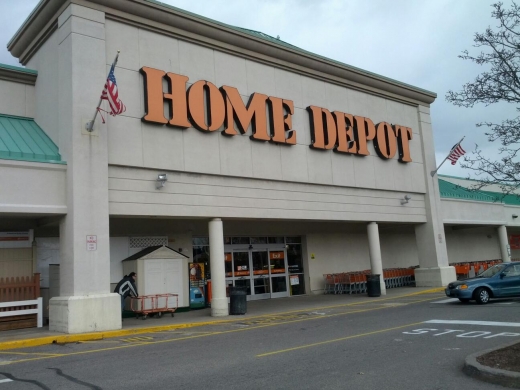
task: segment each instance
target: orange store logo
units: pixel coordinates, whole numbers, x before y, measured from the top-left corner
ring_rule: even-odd
[[[184,128],[195,127],[204,132],[211,132],[223,129],[221,133],[228,136],[245,135],[250,125],[252,129],[251,140],[267,141],[279,144],[292,145],[296,144],[296,130],[292,128],[292,116],[294,112],[294,105],[292,101],[259,93],[253,93],[245,105],[237,88],[226,86],[218,87],[207,81],[197,81],[187,88],[188,77],[143,66],[140,70],[144,78],[145,88],[145,116],[141,119],[146,122],[169,125]],[[384,122],[376,124],[367,117],[357,116],[337,111],[331,112],[325,108],[310,106],[306,108],[309,113],[312,143],[308,146],[314,149],[331,150],[342,153],[366,156],[370,154],[367,147],[368,142],[373,142],[378,156],[384,159],[392,159],[397,153],[401,162],[411,162],[409,142],[412,138],[412,128]],[[165,116],[164,104],[168,105],[168,115]],[[167,92],[162,88],[165,80],[167,84]]]

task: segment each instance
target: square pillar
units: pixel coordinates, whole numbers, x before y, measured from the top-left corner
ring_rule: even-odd
[[[60,296],[50,300],[49,308],[50,330],[68,333],[78,333],[118,329],[122,327],[121,318],[120,296],[110,292],[109,212],[108,207],[108,158],[107,129],[98,122],[94,132],[90,133],[85,130],[85,123],[93,117],[107,76],[107,67],[105,51],[105,13],[71,3],[58,18],[58,53],[57,64],[60,76],[59,93],[59,147],[67,164],[67,214],[60,222]]]
[[[425,183],[426,188],[425,199],[426,223],[415,226],[415,233],[418,251],[420,268],[415,270],[416,285],[419,287],[439,287],[447,285],[450,282],[456,280],[456,275],[454,267],[449,266],[442,218],[442,214],[440,210],[440,196],[438,184],[438,178],[436,174],[432,177],[431,172],[436,169],[436,164],[434,148],[433,135],[429,107],[419,105],[418,112],[423,155],[423,163]]]

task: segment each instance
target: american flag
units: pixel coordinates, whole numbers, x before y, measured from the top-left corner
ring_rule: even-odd
[[[104,89],[101,96],[101,100],[107,100],[109,104],[110,108],[110,115],[114,116],[121,114],[126,111],[126,107],[123,103],[118,96],[118,90],[114,72],[115,66],[115,62],[111,67],[110,71],[108,75]]]
[[[452,149],[450,153],[447,158],[451,161],[451,165],[455,165],[458,159],[465,154],[465,153],[464,149],[460,146],[460,141],[459,144],[455,145]]]

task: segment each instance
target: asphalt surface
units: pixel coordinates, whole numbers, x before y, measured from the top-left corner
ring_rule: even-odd
[[[342,388],[365,389],[498,389],[503,388],[468,377],[461,371],[467,355],[520,339],[520,299],[497,300],[487,305],[463,304],[455,300],[448,300],[441,292],[361,301],[344,301],[341,296],[322,307],[250,318],[234,315],[230,322],[89,342],[50,345],[21,349],[0,351],[0,390],[29,389],[131,389],[155,388],[172,389],[331,389]]]

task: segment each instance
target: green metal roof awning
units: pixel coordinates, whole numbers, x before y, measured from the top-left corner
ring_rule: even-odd
[[[520,197],[516,195],[507,195],[497,192],[478,190],[472,190],[450,182],[438,178],[439,186],[439,190],[441,198],[461,199],[494,203],[501,203],[511,205],[520,205]]]
[[[520,206],[520,198],[518,195],[512,194],[505,195],[502,193],[493,192],[487,191],[481,191],[482,193],[487,194],[491,196],[493,196],[498,199],[497,200],[509,205],[513,205]]]
[[[0,159],[65,164],[62,160],[57,146],[36,123],[33,119],[28,118],[4,115],[0,114]]]
[[[473,191],[452,183],[438,178],[439,186],[439,190],[441,198],[449,198],[469,200],[488,202],[495,202],[499,200],[489,194],[485,194],[479,191]]]

